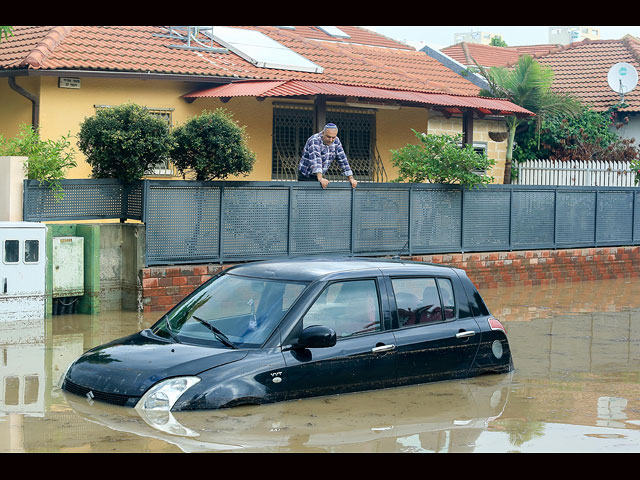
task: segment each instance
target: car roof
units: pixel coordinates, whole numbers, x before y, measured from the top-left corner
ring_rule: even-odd
[[[366,271],[379,270],[397,274],[401,273],[414,274],[435,274],[453,271],[452,267],[402,259],[380,258],[325,256],[308,256],[306,257],[294,257],[280,258],[247,263],[229,268],[228,273],[250,277],[280,279],[295,281],[310,281],[327,279],[332,276],[349,272],[362,273]]]

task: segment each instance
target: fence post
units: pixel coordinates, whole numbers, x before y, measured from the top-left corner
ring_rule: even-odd
[[[27,157],[9,156],[0,156],[0,169],[3,173],[0,177],[0,221],[23,221],[23,188],[25,177],[23,164],[27,159]]]

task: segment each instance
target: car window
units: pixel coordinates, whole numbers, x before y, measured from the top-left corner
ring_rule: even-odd
[[[455,317],[455,301],[453,292],[453,288],[451,280],[442,278],[438,278],[437,280],[442,301],[442,304],[445,317],[445,320],[451,319]]]
[[[327,286],[303,318],[303,328],[313,325],[321,325],[329,327],[335,331],[338,338],[342,338],[380,330],[380,312],[377,289],[375,280],[358,280],[356,281],[336,282]]]
[[[424,278],[397,278],[392,280],[393,291],[395,295],[399,326],[404,327],[438,322],[455,317],[455,307],[452,284],[450,280],[446,279]]]
[[[295,282],[248,278],[227,274],[216,279],[188,297],[166,316],[166,322],[159,322],[153,333],[163,332],[170,336],[175,336],[181,341],[192,341],[206,344],[220,338],[220,333],[216,334],[215,330],[221,333],[226,340],[239,347],[255,347],[261,345],[276,327],[294,302],[304,290],[306,284]]]

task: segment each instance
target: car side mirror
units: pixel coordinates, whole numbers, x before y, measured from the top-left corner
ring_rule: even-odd
[[[305,328],[298,339],[296,346],[298,348],[323,348],[335,346],[337,340],[337,336],[335,331],[329,327],[318,325],[315,325]]]

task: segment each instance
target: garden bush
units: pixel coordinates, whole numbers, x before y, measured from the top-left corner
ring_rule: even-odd
[[[92,169],[92,178],[114,178],[127,182],[142,179],[145,174],[152,172],[154,166],[167,159],[170,151],[171,140],[167,123],[163,120],[154,116],[143,107],[135,104],[127,104],[110,108],[101,109],[94,116],[86,118],[80,128],[78,145]]]
[[[477,173],[485,172],[496,163],[484,154],[476,153],[471,145],[461,146],[461,134],[455,135],[443,135],[426,134],[412,130],[421,143],[407,145],[398,150],[392,150],[392,164],[399,169],[399,176],[397,181],[403,182],[420,183],[425,182],[447,184],[459,184],[471,188],[489,183],[494,179],[490,176]]]
[[[233,119],[232,114],[220,108],[212,112],[206,111],[200,115],[189,119],[186,123],[175,128],[172,133],[173,143],[171,158],[181,174],[194,173],[196,180],[203,180],[224,179],[231,175],[241,174],[245,176],[251,172],[255,161],[255,154],[248,148],[245,128],[238,125]]]

